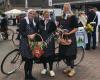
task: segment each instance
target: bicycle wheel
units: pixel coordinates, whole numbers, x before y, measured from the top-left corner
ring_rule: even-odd
[[[12,40],[12,36],[14,35],[14,31],[12,29],[8,29],[7,31],[8,35],[8,40]]]
[[[75,67],[76,66],[80,64],[83,60],[84,58],[85,52],[83,47],[78,47],[77,50],[77,56],[75,61],[74,62]]]
[[[13,73],[18,69],[19,69],[20,65],[22,64],[22,60],[21,56],[19,52],[19,49],[16,49],[12,51],[7,54],[4,58],[1,64],[1,72],[4,74],[9,75]]]
[[[77,56],[75,60],[74,61],[74,66],[76,66],[80,64],[83,60],[84,58],[85,52],[83,47],[78,47],[77,50]],[[63,60],[66,65],[66,59],[63,59]]]

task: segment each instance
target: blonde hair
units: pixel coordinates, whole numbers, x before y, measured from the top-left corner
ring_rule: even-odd
[[[49,14],[50,14],[48,10],[44,10],[46,11],[43,11],[43,17],[46,13]]]
[[[64,3],[63,7],[63,11],[65,7],[66,8],[67,7],[70,14],[73,15],[73,12],[72,12],[70,3]]]

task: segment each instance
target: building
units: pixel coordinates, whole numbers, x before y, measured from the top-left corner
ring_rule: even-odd
[[[70,2],[72,4],[73,8],[76,8],[81,9],[82,8],[83,9],[89,7],[87,6],[92,6],[96,7],[100,10],[99,6],[100,2],[100,0],[52,0],[53,4],[53,7],[60,8],[58,7],[62,7],[62,5],[66,2]],[[23,8],[24,10],[25,6],[25,0],[0,0],[0,3],[2,3],[5,9],[18,8]],[[50,8],[48,5],[48,0],[27,0],[28,2],[28,8],[34,8],[32,7],[39,8]]]

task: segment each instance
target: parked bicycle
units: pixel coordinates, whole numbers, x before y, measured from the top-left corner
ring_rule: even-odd
[[[9,75],[17,71],[20,67],[23,62],[21,55],[19,51],[19,49],[14,49],[14,50],[8,53],[4,58],[1,64],[1,72],[4,74]],[[85,53],[84,48],[85,47],[81,46],[77,48],[77,59],[75,61],[75,66],[79,65],[83,60],[84,58]],[[57,63],[63,60],[65,63],[66,60],[60,58],[59,53],[60,52],[56,52],[56,50],[60,49],[59,48],[59,46],[58,44],[55,48],[55,63],[56,61]],[[34,60],[35,61],[33,62],[37,64],[42,62],[40,60],[35,58]],[[10,68],[7,67],[8,65],[9,67]]]
[[[12,29],[8,28],[7,32],[8,38],[8,40],[12,40],[12,36],[14,35],[14,31]],[[0,31],[0,41],[5,40],[6,36],[5,38],[5,33]]]

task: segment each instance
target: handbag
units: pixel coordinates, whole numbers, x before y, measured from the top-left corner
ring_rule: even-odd
[[[29,45],[32,52],[32,55],[37,58],[39,58],[44,54],[44,50],[43,50],[46,45],[45,46],[44,41],[41,35],[40,34],[36,34],[36,36],[40,37],[41,41],[33,41],[35,40],[31,41],[33,40],[27,40],[29,41]]]
[[[59,44],[64,45],[69,45],[73,42],[72,41],[67,35],[62,34],[59,38],[58,41]]]

